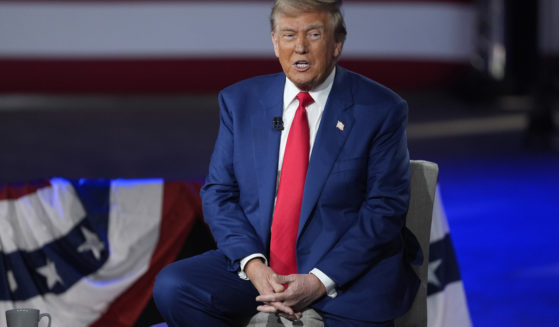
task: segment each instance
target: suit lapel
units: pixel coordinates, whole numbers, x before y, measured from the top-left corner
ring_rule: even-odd
[[[312,151],[306,178],[298,234],[298,238],[301,232],[310,216],[333,165],[337,158],[350,132],[353,125],[353,117],[348,109],[352,104],[352,97],[350,85],[347,83],[345,70],[338,66],[335,79],[326,104]],[[343,126],[337,124],[340,122]]]
[[[264,93],[260,95],[261,108],[256,108],[251,117],[253,137],[253,156],[256,170],[255,172],[257,180],[259,199],[262,216],[268,219],[260,219],[252,224],[258,224],[257,228],[258,235],[262,236],[266,243],[269,242],[270,235],[270,229],[273,212],[278,164],[278,157],[281,134],[281,131],[272,129],[273,117],[282,117],[283,107],[283,91],[285,83],[285,74],[278,74],[276,79],[271,83],[269,88]]]

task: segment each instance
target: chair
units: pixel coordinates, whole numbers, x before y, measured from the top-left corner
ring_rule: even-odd
[[[416,237],[423,252],[424,258],[423,262],[421,266],[412,266],[421,281],[420,287],[409,311],[402,316],[397,318],[395,322],[395,327],[423,327],[427,326],[427,306],[426,302],[427,290],[427,282],[430,233],[434,199],[438,175],[438,165],[432,162],[420,160],[410,160],[411,172],[411,177],[410,184],[411,190],[409,207],[406,219],[406,226]],[[252,317],[246,327],[254,327],[299,326],[318,327],[323,326],[320,316],[314,310],[310,309],[303,312],[303,317],[300,321],[292,322],[284,318],[279,319],[275,315],[264,313],[259,313]]]
[[[406,218],[406,226],[416,237],[421,247],[423,253],[424,259],[421,266],[412,266],[421,282],[418,292],[410,309],[406,314],[396,319],[395,324],[396,327],[427,327],[427,285],[429,254],[430,236],[434,200],[438,177],[438,166],[436,163],[419,160],[411,160],[411,193],[408,211]]]

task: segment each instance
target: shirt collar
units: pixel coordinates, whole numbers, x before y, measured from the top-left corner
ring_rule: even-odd
[[[321,108],[325,107],[330,91],[332,87],[336,71],[336,65],[332,71],[323,83],[313,89],[309,93],[314,100]],[[301,90],[297,88],[293,82],[286,77],[286,81],[284,91],[284,109],[293,101],[295,100],[296,96]]]

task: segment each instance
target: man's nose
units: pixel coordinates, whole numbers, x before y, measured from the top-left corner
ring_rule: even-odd
[[[296,41],[295,50],[298,53],[306,53],[308,50],[308,43],[305,37],[298,37]]]

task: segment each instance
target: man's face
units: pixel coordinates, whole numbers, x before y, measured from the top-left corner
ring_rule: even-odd
[[[330,20],[330,14],[326,12],[304,12],[292,17],[279,14],[276,27],[272,33],[275,55],[278,57],[283,70],[287,77],[301,90],[310,90],[317,86],[324,81],[332,70],[342,49],[342,42],[335,41]]]

